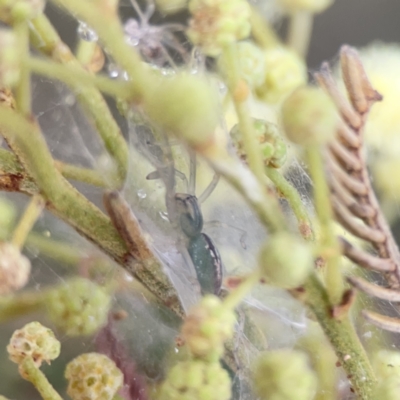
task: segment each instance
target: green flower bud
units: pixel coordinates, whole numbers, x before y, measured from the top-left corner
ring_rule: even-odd
[[[272,236],[262,248],[259,259],[259,264],[263,275],[270,284],[287,289],[295,288],[301,286],[305,281],[313,269],[313,253],[310,245],[301,238],[292,234],[285,232],[281,232]]]
[[[168,15],[176,13],[186,8],[187,6],[188,0],[155,0],[155,3],[158,10],[163,13]]]
[[[278,3],[284,7],[289,11],[293,12],[300,11],[308,11],[312,13],[319,13],[327,9],[333,2],[333,0],[278,0]]]
[[[192,17],[187,34],[192,43],[201,47],[205,54],[213,57],[221,53],[223,47],[239,40],[247,38],[250,34],[251,27],[249,22],[251,12],[249,4],[244,0],[190,0],[188,6]]]
[[[25,286],[28,281],[30,276],[31,266],[29,259],[22,255],[19,249],[11,243],[5,242],[0,243],[0,295],[8,294]]]
[[[0,12],[2,16],[3,21],[9,24],[14,22],[28,20],[32,19],[36,17],[44,11],[45,4],[45,0],[0,0]]]
[[[68,336],[90,335],[94,333],[103,326],[106,322],[111,303],[111,296],[105,289],[86,279],[82,278],[74,278],[52,290],[47,295],[46,302],[48,315],[56,326],[64,331]]]
[[[186,318],[182,328],[182,336],[189,350],[193,356],[209,360],[216,361],[220,358],[224,350],[224,342],[233,336],[234,330],[234,326],[236,319],[233,311],[226,309],[221,301],[217,296],[209,295],[203,298],[199,304],[192,309]]]
[[[320,89],[313,87],[300,87],[287,98],[282,107],[281,115],[283,127],[288,139],[294,143],[305,145],[312,143],[324,143],[334,137],[336,131],[338,119],[337,112],[333,103],[329,97]]]
[[[313,400],[317,386],[317,380],[313,371],[309,368],[306,355],[302,352],[291,350],[275,350],[265,353],[257,360],[253,376],[254,386],[256,393],[261,400]]]
[[[231,383],[227,371],[222,368],[219,362],[210,363],[200,360],[189,360],[191,361],[181,362],[174,366],[169,372],[166,379],[161,387],[160,394],[160,400],[227,400],[231,398]]]
[[[10,360],[18,364],[19,364],[27,357],[31,357],[37,367],[40,367],[43,361],[49,363],[60,355],[60,342],[55,337],[53,332],[49,329],[45,327],[38,322],[30,322],[21,329],[15,331],[13,334],[7,347]]]
[[[117,367],[113,361],[103,354],[95,353],[86,353],[77,357],[68,363],[65,372],[65,377],[68,381],[67,394],[74,400],[111,400],[123,384],[123,374]]]
[[[263,81],[256,89],[257,96],[267,103],[279,103],[297,88],[302,85],[306,84],[307,80],[307,69],[304,61],[291,49],[282,46],[278,46],[267,50],[264,52],[265,61],[265,65]]]
[[[170,77],[161,79],[157,81],[152,90],[147,91],[146,97],[144,100],[144,109],[151,120],[162,128],[190,143],[195,146],[205,147],[214,140],[214,131],[218,123],[219,117],[219,100],[217,90],[212,86],[205,76],[193,75],[182,72]]]
[[[20,52],[19,52],[15,35],[11,30],[7,29],[0,29],[0,86],[4,87],[8,87],[13,86],[18,82],[20,75]]]
[[[264,162],[266,166],[270,166],[276,168],[280,168],[285,163],[287,156],[287,149],[286,144],[279,131],[277,126],[264,120],[257,119],[253,119],[256,136],[257,141],[262,152]],[[247,158],[244,149],[242,138],[240,131],[239,123],[232,128],[230,134],[233,142],[241,159],[246,162]]]

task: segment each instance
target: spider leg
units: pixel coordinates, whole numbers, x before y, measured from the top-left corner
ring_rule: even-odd
[[[210,183],[203,192],[198,198],[198,200],[200,204],[204,202],[212,193],[217,185],[219,181],[220,175],[218,174],[214,174],[214,176],[211,182]]]
[[[145,16],[139,6],[136,0],[130,0],[131,3],[135,11],[140,19],[141,23],[139,24],[142,24],[145,20]]]

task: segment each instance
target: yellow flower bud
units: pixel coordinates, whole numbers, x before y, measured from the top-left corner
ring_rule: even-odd
[[[324,143],[334,137],[336,130],[338,121],[338,117],[336,109],[332,101],[322,90],[315,87],[303,87],[299,88],[286,99],[282,107],[281,114],[283,128],[289,140],[297,144],[306,145],[312,143]]]
[[[219,96],[216,88],[212,86],[205,76],[199,75],[192,75],[186,72],[182,72],[170,77],[164,77],[156,82],[152,90],[148,90],[144,103],[144,108],[147,114],[152,121],[168,132],[179,137],[196,147],[207,147],[214,139],[214,132],[217,126],[219,118]]]
[[[264,57],[265,64],[263,81],[256,89],[256,93],[259,98],[268,103],[279,103],[297,88],[302,85],[306,84],[307,80],[307,69],[304,61],[291,49],[282,46],[278,46],[273,48],[265,50]]]
[[[193,356],[209,360],[216,361],[220,358],[224,350],[224,342],[232,336],[234,331],[234,324],[236,320],[235,315],[231,310],[226,309],[221,301],[217,296],[209,295],[203,298],[200,303],[191,310],[186,318],[182,328],[182,336],[189,350]]]
[[[28,281],[30,276],[31,266],[29,259],[22,255],[19,249],[11,243],[5,242],[0,243],[0,295],[8,294],[25,286]]]
[[[0,0],[0,10],[3,20],[7,23],[12,23],[17,21],[33,19],[34,18],[44,11],[45,4],[45,0]]]
[[[107,293],[105,289],[86,279],[82,278],[74,278],[61,285],[57,288],[50,291],[47,296],[46,301],[48,315],[56,326],[63,330],[68,336],[90,335],[94,333],[102,327],[106,322],[111,303],[111,296]]]
[[[217,56],[221,51],[223,47],[232,43],[238,40],[247,38],[250,34],[251,27],[250,24],[250,7],[246,0],[189,0],[189,10],[192,16],[187,34],[192,43],[201,47],[204,53],[209,56]]]
[[[223,369],[219,362],[215,362],[211,363],[200,360],[189,360],[191,361],[181,362],[174,366],[169,372],[165,381],[162,385],[160,392],[160,400],[227,400],[231,398],[231,383],[227,371]]]
[[[18,364],[19,364],[27,357],[31,357],[37,367],[40,367],[43,361],[48,363],[58,357],[60,352],[60,342],[55,337],[53,332],[49,329],[45,327],[38,322],[30,322],[22,328],[14,332],[7,347],[10,360]]]
[[[287,289],[295,288],[301,286],[305,281],[313,269],[313,254],[310,245],[301,238],[292,234],[285,232],[281,232],[272,236],[262,248],[259,258],[259,264],[263,275],[270,284]]]
[[[317,386],[317,380],[314,372],[309,368],[306,355],[300,351],[288,350],[275,350],[262,354],[256,363],[253,376],[254,386],[256,393],[261,400],[313,400]]]
[[[74,400],[112,400],[116,393],[121,387],[123,383],[123,374],[117,367],[113,361],[103,354],[95,353],[85,353],[72,360],[67,366],[65,372],[65,377],[68,381],[67,394]]]

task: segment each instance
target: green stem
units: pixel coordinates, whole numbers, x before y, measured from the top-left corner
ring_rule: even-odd
[[[80,82],[77,82],[72,89],[78,100],[93,120],[97,131],[101,137],[107,150],[116,162],[121,182],[125,179],[128,162],[128,148],[118,125],[112,115],[110,110],[100,92],[93,86],[86,85],[82,88]],[[31,34],[31,42],[38,50],[54,59],[54,60],[63,64],[69,64],[77,68],[84,69],[74,57],[69,48],[63,43],[55,30],[44,14],[41,14],[30,22]],[[82,3],[88,4],[83,1]]]
[[[29,69],[21,62],[20,71],[20,78],[18,84],[16,88],[16,102],[17,108],[22,115],[27,116],[31,115],[31,92],[30,73]],[[21,21],[14,24],[14,30],[16,34],[18,46],[18,50],[20,53],[20,59],[23,60],[29,55],[29,26],[27,21]]]
[[[85,40],[79,39],[78,45],[76,51],[76,58],[84,67],[92,62],[92,59],[96,49],[96,46],[98,46],[96,42],[90,42]]]
[[[64,163],[59,161],[55,161],[55,165],[58,171],[62,174],[64,178],[81,182],[89,184],[95,186],[103,188],[109,188],[109,185],[105,181],[104,177],[99,173],[93,169],[78,167],[74,165]]]
[[[278,38],[268,22],[263,19],[259,12],[252,7],[250,21],[252,29],[252,34],[254,38],[258,43],[261,47],[268,48],[279,46],[281,44],[279,38]]]
[[[26,357],[19,366],[22,377],[27,380],[33,384],[40,394],[43,400],[63,400],[61,396],[59,395],[48,381],[46,377],[36,366],[32,358],[33,357]]]
[[[306,149],[306,156],[314,186],[314,201],[321,231],[321,242],[324,252],[323,256],[327,260],[325,277],[327,290],[332,304],[337,305],[341,301],[344,289],[344,284],[340,266],[340,250],[338,241],[335,232],[333,224],[334,218],[330,201],[330,194],[324,171],[324,164],[322,158],[320,146],[311,144]]]
[[[11,297],[0,297],[0,324],[5,322],[25,315],[36,311],[42,306],[45,296],[45,292],[41,291],[31,291],[27,292],[24,292],[14,295]]]
[[[268,177],[283,196],[288,202],[296,217],[298,221],[298,226],[300,234],[304,237],[305,240],[314,241],[314,233],[311,220],[308,212],[302,200],[298,191],[277,169],[267,166],[265,170]]]
[[[11,241],[14,245],[20,249],[22,248],[29,233],[32,229],[36,221],[42,212],[44,205],[43,199],[38,194],[32,197],[30,202],[13,233]]]
[[[244,298],[251,290],[259,282],[261,277],[260,272],[257,268],[256,270],[246,277],[243,280],[239,285],[239,286],[232,290],[228,295],[223,301],[224,306],[230,309],[234,309],[242,302]]]
[[[364,348],[362,346],[353,326],[347,316],[340,320],[333,318],[330,312],[331,308],[328,296],[324,288],[314,274],[308,281],[305,286],[306,296],[306,303],[314,313],[326,335],[329,339],[342,366],[345,370],[355,392],[360,400],[372,400],[372,393],[377,381]]]
[[[288,44],[292,49],[298,53],[300,57],[305,58],[307,54],[311,38],[313,22],[314,15],[308,11],[299,11],[292,14],[289,21]]]
[[[84,70],[76,65],[64,65],[47,60],[43,60],[35,58],[31,58],[25,61],[24,65],[33,72],[42,75],[56,79],[61,81],[68,85],[73,91],[79,83],[83,87],[94,86],[99,90],[112,96],[121,99],[126,100],[131,97],[131,89],[125,82],[112,80],[104,76],[94,75]]]

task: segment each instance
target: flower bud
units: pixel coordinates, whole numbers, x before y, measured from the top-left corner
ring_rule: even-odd
[[[226,309],[221,301],[217,296],[209,295],[203,298],[200,303],[192,309],[186,318],[182,328],[182,336],[189,350],[193,356],[209,360],[216,361],[222,356],[224,349],[224,342],[233,336],[234,326],[236,320],[235,315],[231,310]]]
[[[287,156],[287,150],[285,141],[281,136],[277,126],[264,120],[257,119],[253,119],[254,129],[255,127],[256,138],[263,155],[263,160],[266,166],[270,166],[274,168],[280,168],[285,163]],[[239,124],[237,124],[231,130],[230,135],[239,155],[242,160],[246,161],[247,158],[245,153],[242,139],[240,131]]]
[[[155,0],[155,3],[158,10],[162,13],[167,14],[167,15],[176,13],[180,11],[181,11],[187,7],[188,0]]]
[[[46,302],[48,315],[56,326],[61,329],[69,336],[90,335],[94,333],[106,323],[111,301],[111,296],[107,293],[105,289],[86,279],[82,278],[74,278],[52,290],[47,295]]]
[[[307,80],[307,70],[304,61],[291,49],[282,46],[278,46],[273,48],[265,50],[264,57],[265,66],[263,80],[260,85],[256,88],[256,93],[259,98],[268,103],[279,103],[297,88],[302,85],[306,84]]]
[[[218,123],[219,117],[219,100],[217,91],[204,76],[198,75],[193,75],[183,72],[170,77],[161,79],[154,85],[153,90],[148,90],[144,102],[144,108],[147,114],[152,121],[172,134],[177,136],[190,143],[194,146],[205,147],[214,140],[214,132]]]
[[[250,7],[246,0],[189,0],[189,10],[192,16],[187,34],[192,43],[201,47],[204,53],[209,56],[215,57],[221,52],[223,47],[233,43],[241,39],[247,38],[250,34],[251,27],[250,24]]]
[[[287,98],[282,107],[281,115],[283,128],[289,140],[297,144],[307,145],[312,143],[321,144],[334,137],[336,131],[338,119],[337,112],[334,105],[329,97],[321,90],[314,87],[305,86],[298,89]]]
[[[231,383],[227,371],[223,369],[219,362],[208,363],[202,360],[189,360],[191,361],[181,362],[174,366],[169,372],[166,379],[162,385],[160,392],[160,400],[189,400],[227,400],[231,398]]]
[[[95,353],[86,353],[77,357],[68,363],[65,372],[65,377],[68,381],[67,394],[74,400],[112,400],[119,389],[120,389],[123,383],[123,374],[117,367],[113,361],[103,354]]]
[[[313,371],[309,368],[306,355],[302,352],[291,350],[275,350],[264,353],[257,361],[253,376],[254,386],[256,393],[261,400],[284,400],[313,400],[317,386],[317,380]]]
[[[262,248],[259,259],[259,264],[263,275],[269,284],[288,289],[300,287],[305,281],[313,269],[313,254],[310,245],[301,238],[292,234],[285,232],[281,232],[272,236]]]
[[[13,334],[7,347],[10,360],[18,364],[19,364],[27,357],[31,357],[37,367],[40,367],[43,361],[49,363],[60,355],[60,342],[55,337],[53,332],[49,329],[45,327],[38,322],[30,322],[21,329],[15,331]]]
[[[320,13],[326,10],[333,2],[333,0],[278,0],[278,3],[291,12],[303,11],[307,11],[313,13]]]
[[[0,243],[0,295],[8,294],[25,286],[28,281],[30,276],[31,266],[29,259],[22,255],[19,249],[11,243],[5,242]]]
[[[45,4],[45,0],[0,0],[0,12],[2,16],[3,21],[9,24],[20,21],[30,20],[36,17],[44,11]]]

